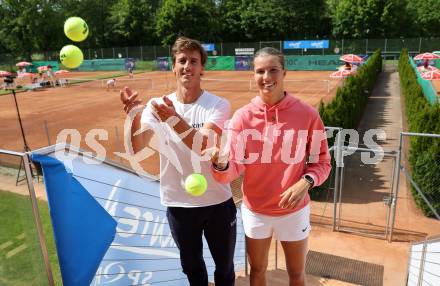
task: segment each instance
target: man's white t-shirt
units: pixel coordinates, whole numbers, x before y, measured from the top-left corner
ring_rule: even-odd
[[[215,205],[223,202],[232,197],[230,186],[219,183],[211,176],[211,163],[209,159],[201,160],[199,156],[185,145],[174,130],[166,123],[160,122],[154,117],[151,105],[152,100],[158,103],[163,103],[162,98],[153,98],[147,104],[142,114],[141,119],[142,129],[148,128],[153,129],[159,142],[160,162],[160,192],[162,205],[176,207],[197,207]],[[189,125],[198,130],[206,123],[210,122],[223,129],[224,123],[229,118],[230,112],[230,106],[228,101],[212,94],[204,90],[202,94],[194,103],[188,104],[184,104],[178,101],[175,92],[167,96],[173,103],[176,111]],[[208,184],[206,192],[200,196],[192,196],[185,191],[184,184],[186,177],[193,173],[200,173],[204,175]]]

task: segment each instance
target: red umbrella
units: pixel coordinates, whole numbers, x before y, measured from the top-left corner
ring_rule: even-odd
[[[13,74],[7,71],[0,71],[0,77],[12,76],[11,75]]]
[[[420,66],[416,68],[418,69],[418,71],[424,73],[422,72],[435,71],[439,70],[439,69],[433,66],[428,66],[426,69],[424,66]]]
[[[362,63],[364,59],[359,56],[352,54],[345,54],[347,55],[342,55],[340,58],[341,61],[353,63]]]
[[[20,62],[16,64],[16,66],[21,67],[25,66],[29,66],[33,64],[32,63],[23,61],[24,62]]]
[[[332,78],[344,78],[349,76],[353,74],[354,72],[350,70],[341,70],[339,71],[334,72],[329,76]]]
[[[436,70],[438,71],[431,71],[423,73],[421,75],[422,78],[428,80],[440,79],[440,71]]]
[[[48,66],[41,66],[36,69],[40,72],[49,70],[48,69]]]
[[[432,53],[424,53],[422,54],[416,55],[414,58],[414,60],[427,60],[436,59],[440,58],[440,56]]]

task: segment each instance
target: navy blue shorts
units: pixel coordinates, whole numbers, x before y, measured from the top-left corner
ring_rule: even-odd
[[[205,263],[203,257],[203,245],[202,236],[204,235],[215,263],[215,267],[214,277],[216,286],[232,286],[235,282],[235,276],[233,260],[236,240],[236,208],[232,198],[220,204],[204,207],[187,208],[179,207],[167,207],[167,215],[172,235],[176,244],[180,251],[180,258],[183,271],[187,276],[191,286],[208,286],[208,277]]]

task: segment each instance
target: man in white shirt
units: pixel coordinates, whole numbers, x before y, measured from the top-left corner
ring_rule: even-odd
[[[140,104],[137,93],[126,87],[121,93],[121,99],[126,113],[133,117],[131,133],[132,145],[134,153],[141,151],[149,142],[155,132],[160,143],[160,185],[161,201],[167,208],[167,215],[172,235],[179,249],[182,268],[188,279],[190,285],[208,285],[208,277],[203,255],[202,235],[204,235],[216,265],[215,276],[215,285],[234,285],[235,277],[233,259],[236,237],[236,210],[229,186],[217,182],[211,175],[209,158],[204,161],[201,155],[210,145],[212,137],[208,141],[208,135],[215,133],[219,139],[225,122],[229,118],[230,106],[226,100],[201,89],[201,78],[207,58],[207,54],[199,42],[185,37],[179,37],[172,47],[173,61],[173,72],[176,78],[177,91],[161,98],[153,98],[143,109]],[[200,196],[193,196],[185,192],[184,185],[185,178],[192,173],[201,173],[206,177],[208,184],[206,192]],[[142,128],[143,133],[133,137],[134,132]],[[142,114],[135,112],[142,108]]]
[[[107,92],[111,87],[112,89],[115,88],[116,84],[116,79],[114,78],[110,79],[106,82],[107,88]]]

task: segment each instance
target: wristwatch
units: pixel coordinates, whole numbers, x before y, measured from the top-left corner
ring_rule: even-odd
[[[306,174],[301,177],[301,178],[305,180],[310,184],[310,188],[312,188],[314,185],[314,181],[313,177],[309,176],[311,175]]]

